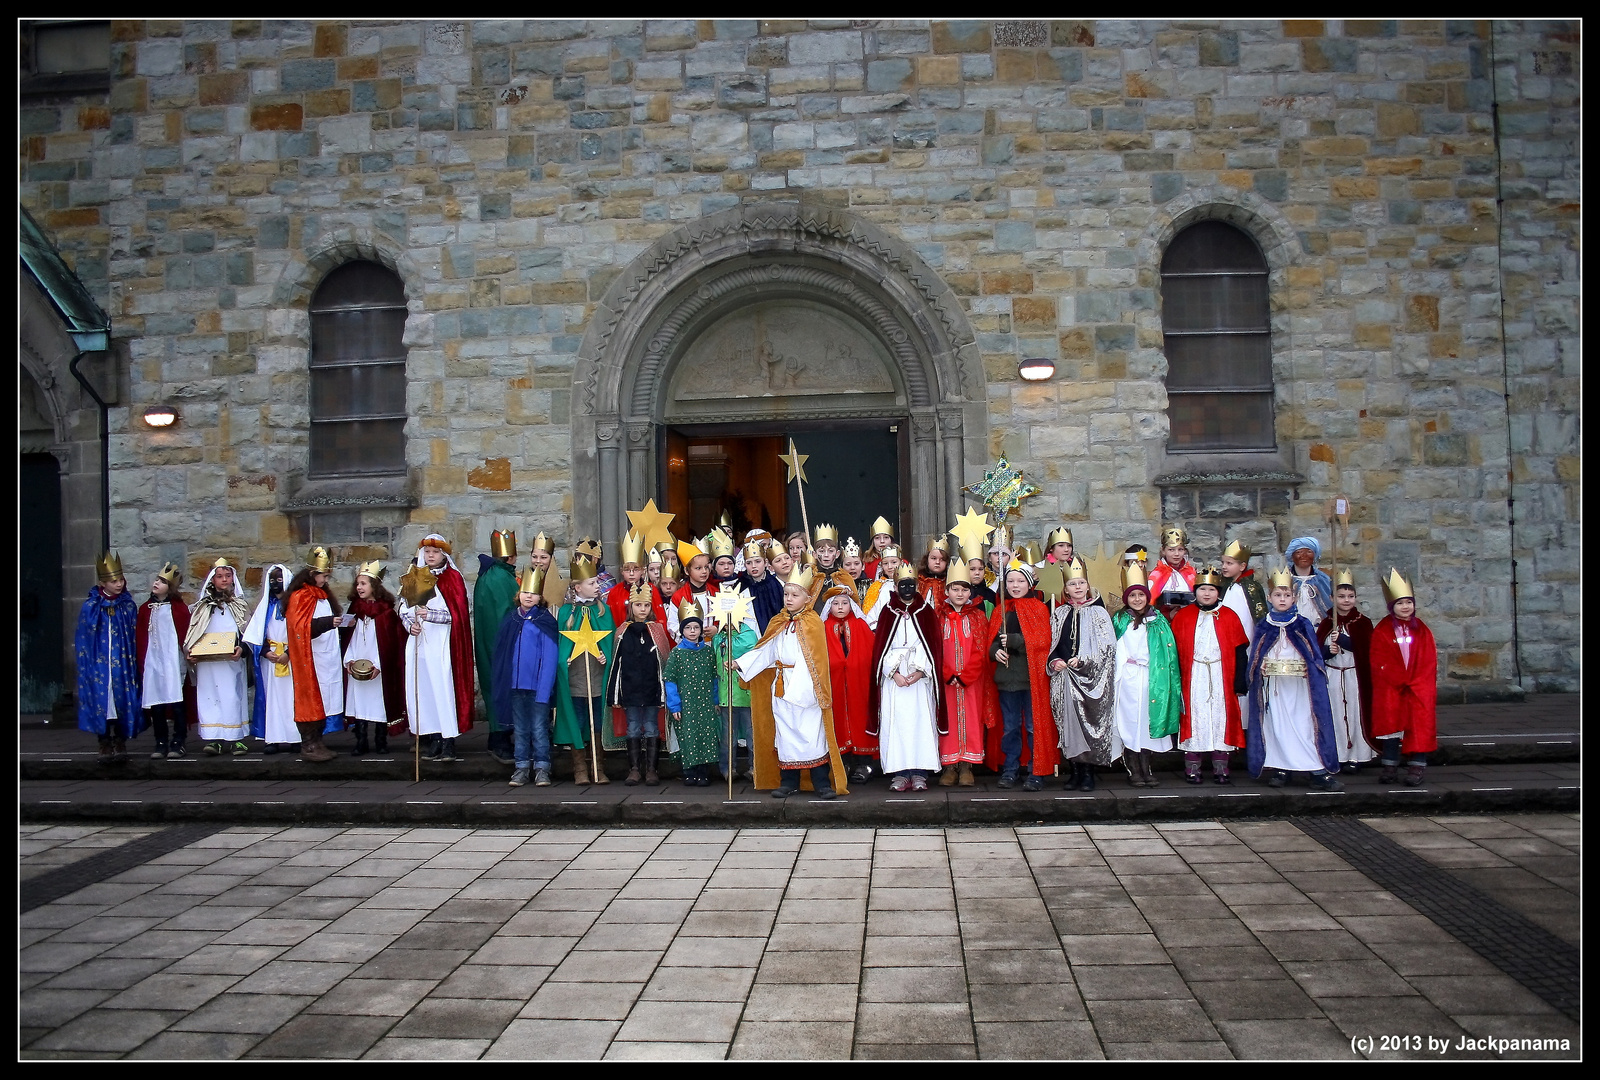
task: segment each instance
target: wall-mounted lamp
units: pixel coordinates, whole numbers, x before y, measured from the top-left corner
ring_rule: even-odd
[[[155,405],[146,409],[143,415],[147,425],[154,428],[166,428],[172,426],[177,421],[177,414],[174,408],[166,405]]]
[[[1047,358],[1028,358],[1021,361],[1018,368],[1020,377],[1026,381],[1041,381],[1050,379],[1055,374],[1055,362]]]

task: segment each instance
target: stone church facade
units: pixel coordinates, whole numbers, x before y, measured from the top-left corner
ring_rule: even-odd
[[[1440,643],[1443,701],[1577,686],[1580,534],[1578,25],[1467,21],[111,22],[109,90],[23,96],[20,200],[110,316],[114,348],[93,367],[109,407],[110,533],[135,585],[169,558],[197,577],[222,553],[258,569],[322,542],[342,561],[403,558],[427,531],[443,532],[461,552],[487,551],[491,529],[618,541],[629,510],[663,494],[669,431],[890,422],[900,432],[903,526],[919,545],[949,527],[987,465],[1003,454],[1042,490],[1023,506],[1022,537],[1067,522],[1082,549],[1109,554],[1180,522],[1203,560],[1236,535],[1271,553],[1305,533],[1358,578],[1363,609],[1382,614],[1378,574],[1393,564],[1410,577]],[[1220,221],[1247,237],[1262,261],[1265,437],[1249,447],[1178,438],[1169,248],[1186,229]],[[374,263],[395,278],[394,347],[368,375],[373,406],[349,431],[390,433],[394,466],[341,475],[365,450],[333,440],[316,458],[315,324],[359,309],[318,299],[328,275],[353,262]],[[87,431],[72,377],[23,351],[40,427]],[[74,610],[91,575],[67,566],[66,606]],[[1352,514],[1335,542],[1329,504],[1342,494]],[[1049,359],[1052,378],[1022,381],[1020,363]],[[155,404],[179,413],[165,430],[143,420]]]

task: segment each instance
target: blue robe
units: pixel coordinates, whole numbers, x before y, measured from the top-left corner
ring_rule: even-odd
[[[557,622],[546,606],[536,607],[530,616],[523,618],[520,607],[514,606],[500,621],[493,650],[491,680],[491,689],[495,711],[510,729],[512,721],[511,697],[519,662],[525,666],[532,662],[534,679],[537,683],[536,700],[549,704],[554,693],[559,662]],[[527,656],[530,636],[537,645],[537,656]]]
[[[78,729],[104,737],[134,738],[146,726],[141,706],[141,675],[137,657],[136,636],[138,606],[126,588],[116,599],[108,599],[97,585],[92,588],[82,608],[74,639],[77,669]],[[107,701],[114,702],[117,718],[108,731]],[[107,645],[111,667],[107,671]]]
[[[1263,771],[1266,752],[1262,725],[1266,679],[1261,673],[1262,661],[1277,642],[1280,633],[1287,633],[1295,649],[1306,662],[1310,698],[1315,721],[1317,750],[1324,769],[1336,774],[1340,769],[1328,696],[1325,662],[1312,622],[1297,614],[1287,625],[1273,622],[1273,611],[1257,622],[1254,641],[1251,646],[1248,671],[1249,675],[1250,722],[1247,732],[1247,767],[1252,776],[1259,777]]]
[[[752,606],[759,633],[764,631],[774,615],[783,608],[783,585],[770,570],[760,582],[753,582],[747,574],[739,574],[739,582],[752,596]]]

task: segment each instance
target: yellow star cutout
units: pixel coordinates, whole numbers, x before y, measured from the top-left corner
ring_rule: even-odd
[[[653,548],[659,543],[672,542],[673,538],[668,528],[675,516],[658,510],[652,498],[646,504],[643,510],[626,512],[634,531],[644,538],[645,548]]]
[[[789,441],[789,453],[785,455],[779,455],[779,460],[784,462],[788,467],[787,483],[795,481],[797,474],[801,482],[809,482],[804,470],[804,464],[810,455],[798,454],[792,437]]]
[[[949,532],[956,537],[964,558],[981,557],[981,549],[996,527],[987,523],[987,514],[980,514],[973,508],[969,507],[966,513],[958,516],[956,525]],[[979,552],[970,556],[969,552]]]
[[[712,600],[712,614],[719,617],[718,621],[731,625],[740,625],[751,613],[753,599],[747,590],[741,589],[736,592],[724,589],[718,592]]]
[[[565,630],[561,631],[561,635],[573,643],[573,658],[587,653],[603,663],[606,657],[598,645],[612,635],[611,631],[591,628],[589,610],[584,610],[581,629],[571,631]]]

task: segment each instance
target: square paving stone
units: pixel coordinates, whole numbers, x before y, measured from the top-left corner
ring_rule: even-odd
[[[861,955],[858,951],[770,951],[764,954],[756,978],[756,983],[804,984],[859,983],[861,968]]]
[[[1452,1020],[1424,997],[1418,995],[1401,997],[1329,998],[1317,1002],[1321,1009],[1347,1038],[1385,1033],[1409,1033],[1432,1034],[1442,1037],[1455,1034],[1458,1029]]]
[[[1383,960],[1399,974],[1407,978],[1416,975],[1499,975],[1499,969],[1466,946],[1458,944],[1412,943],[1385,943],[1379,950]]]
[[[865,1043],[889,1043],[906,1045],[931,1044],[959,1040],[971,1034],[971,1015],[968,1003],[887,1003],[861,1002],[858,1006],[856,1021],[856,1034],[858,1046]]]
[[[959,967],[928,968],[918,967],[866,967],[862,974],[860,1000],[864,1002],[966,1002],[968,995],[965,971]]]
[[[862,965],[868,967],[960,967],[963,963],[962,939],[958,937],[917,936],[913,937],[872,937],[865,940]]]
[[[969,984],[1057,983],[1069,984],[1073,982],[1072,971],[1062,951],[1059,947],[1052,949],[1020,950],[978,950],[965,957]]]
[[[620,1021],[626,1018],[643,989],[643,982],[575,983],[545,982],[517,1013],[519,1019]]]
[[[860,922],[833,925],[818,923],[783,923],[774,924],[767,937],[768,951],[860,950],[866,925]],[[707,912],[702,914],[711,917],[724,913]]]
[[[1193,996],[1173,965],[1086,965],[1073,969],[1078,992],[1084,1000],[1188,1000]]]
[[[599,913],[599,921],[633,924],[660,923],[681,924],[696,906],[694,899],[639,900],[635,899],[615,899]],[[570,932],[579,936],[589,928],[586,924]],[[550,914],[570,914],[576,919],[588,912],[552,913]],[[531,906],[525,911],[530,912],[534,910]]]
[[[438,950],[420,949],[399,950],[391,948],[377,954],[355,973],[354,977],[362,979],[442,979],[475,954],[465,949]]]
[[[857,1060],[895,1060],[918,1061],[941,1060],[974,1060],[977,1056],[975,1044],[969,1043],[884,1043],[862,1042],[858,1040],[854,1055]]]
[[[1075,968],[1081,965],[1106,964],[1120,965],[1137,964],[1169,964],[1170,960],[1154,934],[1104,934],[1100,935],[1063,935],[1060,940],[1067,957]]]
[[[1217,1020],[1217,1027],[1236,1058],[1243,1059],[1270,1059],[1348,1060],[1350,1053],[1350,1041],[1327,1019],[1247,1019]]]
[[[248,1057],[329,1058],[351,1059],[359,1056],[395,1024],[392,1016],[302,1014],[278,1029],[249,1052]]]
[[[857,987],[853,984],[812,984],[784,985],[765,983],[753,987],[744,1008],[743,1023],[760,1022],[820,1021],[853,1022],[856,1013]]]
[[[1158,1060],[1181,1061],[1215,1059],[1226,1060],[1233,1059],[1233,1055],[1224,1040],[1218,1039],[1203,1041],[1176,1041],[1104,1042],[1105,1057],[1112,1060]]]
[[[413,1038],[436,1038],[495,1039],[523,1007],[523,1000],[430,998],[422,999],[390,1032],[394,1037]]]
[[[725,1045],[732,1041],[743,1006],[740,1002],[676,1002],[639,1000],[616,1036],[621,1041],[640,1041],[713,1042]]]
[[[174,1030],[265,1034],[275,1030],[316,999],[307,995],[223,993],[175,1023]]]
[[[170,973],[218,974],[223,975],[248,975],[287,951],[287,946],[255,946],[207,945],[179,959],[166,969]]]
[[[1286,970],[1311,996],[1319,999],[1334,997],[1383,997],[1406,996],[1416,990],[1379,959],[1362,960],[1295,961],[1283,963]]]
[[[1020,984],[1003,986],[991,985],[973,986],[970,991],[970,1003],[974,1022],[1005,1022],[1070,1021],[1087,1020],[1087,1014],[1077,988],[1070,984]]]
[[[766,937],[772,932],[776,911],[752,911],[748,912],[691,912],[676,931],[679,937]],[[808,927],[814,924],[790,924],[797,926],[803,925]]]
[[[1257,933],[1258,940],[1281,962],[1304,960],[1370,960],[1375,958],[1374,953],[1360,940],[1342,929],[1335,931],[1262,931]]]
[[[444,903],[428,916],[429,921],[439,921],[486,922],[502,924],[518,912],[524,905],[518,901],[466,899],[456,897]]]
[[[325,921],[319,920],[254,918],[215,940],[217,944],[277,945],[294,945],[330,925]]]
[[[663,966],[719,967],[730,966],[755,967],[760,964],[766,946],[763,938],[685,938],[674,941],[662,960]]]
[[[574,947],[579,951],[664,951],[672,942],[678,928],[671,923],[631,924],[614,923],[594,925]]]
[[[497,932],[497,936],[548,936],[577,938],[588,932],[599,916],[600,911],[574,911],[570,912],[531,910],[524,909],[508,919]]]
[[[418,923],[395,940],[392,947],[399,949],[416,948],[439,949],[476,949],[494,936],[499,924],[479,922],[445,922],[423,921]]]
[[[126,1056],[131,1059],[176,1060],[234,1060],[241,1057],[262,1039],[259,1034],[230,1034],[218,1032],[190,1032],[169,1030],[160,1033]]]
[[[1100,1059],[1104,1056],[1092,1025],[1086,1019],[1039,1022],[975,1022],[978,1057],[991,1060],[1077,1060]]]
[[[62,1050],[69,1051],[125,1052],[135,1048],[182,1017],[182,1011],[128,1010],[123,1009],[107,1011],[92,1009],[81,1014],[61,1027],[32,1042],[28,1049],[38,1051]]]
[[[393,935],[363,934],[345,934],[321,932],[311,936],[283,954],[283,960],[328,961],[361,963],[370,959],[389,946],[394,940]]]
[[[744,1001],[748,995],[757,970],[749,967],[677,967],[661,966],[656,969],[642,995],[645,999],[681,1001]]]
[[[1177,947],[1200,946],[1254,946],[1257,942],[1255,935],[1237,919],[1229,917],[1217,919],[1190,920],[1172,919],[1151,921],[1154,932],[1164,947],[1170,950]]]
[[[872,936],[910,936],[955,935],[960,931],[955,911],[872,910],[867,914],[866,933]]]
[[[1214,1028],[1198,1004],[1194,1000],[1178,1001],[1087,1000],[1086,1004],[1097,1032],[1103,1043],[1124,1042],[1135,1043],[1167,1040],[1178,1041],[1207,1041],[1216,1037]]]
[[[1402,915],[1343,916],[1337,921],[1362,941],[1381,950],[1382,945],[1392,942],[1421,943],[1435,942],[1443,943],[1456,941],[1451,935],[1425,916],[1416,914]]]
[[[1150,933],[1150,925],[1138,908],[1130,903],[1115,907],[1064,907],[1052,904],[1051,915],[1057,933],[1069,935],[1125,934]]]
[[[694,1042],[628,1041],[619,1038],[611,1043],[604,1056],[604,1060],[621,1061],[721,1061],[727,1057],[728,1044],[718,1042]]]
[[[274,960],[234,985],[233,990],[240,993],[259,994],[298,994],[321,995],[360,966],[355,963],[311,962]]]
[[[499,965],[469,964],[460,967],[431,993],[434,997],[451,998],[515,999],[518,1003],[527,1001],[555,969],[551,966]]]
[[[240,980],[238,975],[167,973],[163,972],[152,975],[105,1002],[102,1007],[109,1009],[129,1008],[190,1011],[197,1008]]]
[[[95,989],[53,989],[34,987],[19,993],[19,1027],[49,1029],[58,1028],[112,995],[115,991]]]
[[[571,954],[576,941],[570,938],[538,937],[510,937],[496,936],[487,940],[482,947],[471,954],[471,962],[479,964],[506,964],[518,966],[556,966]]]
[[[1194,983],[1189,988],[1213,1021],[1230,1020],[1269,1020],[1322,1017],[1322,1010],[1289,978],[1235,983],[1212,981]]]
[[[476,1060],[483,1055],[492,1044],[485,1039],[445,1038],[401,1038],[389,1037],[377,1041],[362,1057],[366,1060],[431,1060],[464,1061]]]
[[[855,1023],[843,1021],[788,1021],[772,1022],[747,1020],[740,1024],[729,1053],[729,1058],[763,1060],[837,1060],[850,1058]]]
[[[486,1059],[512,1059],[525,1061],[562,1060],[598,1060],[603,1056],[620,1024],[616,1021],[541,1019],[514,1019],[482,1055]]]
[[[1442,1010],[1452,1016],[1471,1015],[1499,1015],[1544,1014],[1556,1012],[1551,1006],[1508,976],[1500,975],[1481,976],[1413,976],[1405,980]]]
[[[113,942],[46,942],[28,946],[20,951],[19,967],[20,971],[63,972],[104,953],[113,947]]]
[[[428,979],[403,980],[397,979],[368,979],[352,977],[345,979],[307,1008],[307,1013],[326,1013],[342,1015],[403,1016],[437,984],[436,980]]]
[[[122,942],[101,955],[108,959],[126,957],[179,959],[186,957],[202,948],[219,935],[212,931],[180,931],[150,930]]]
[[[574,951],[562,960],[550,978],[555,982],[645,982],[660,962],[663,954],[658,952],[610,952],[598,951],[578,952]],[[541,939],[509,939],[515,941],[528,941]]]
[[[138,958],[112,959],[98,958],[81,963],[48,980],[44,985],[60,989],[125,989],[168,967],[174,961],[164,958]]]

